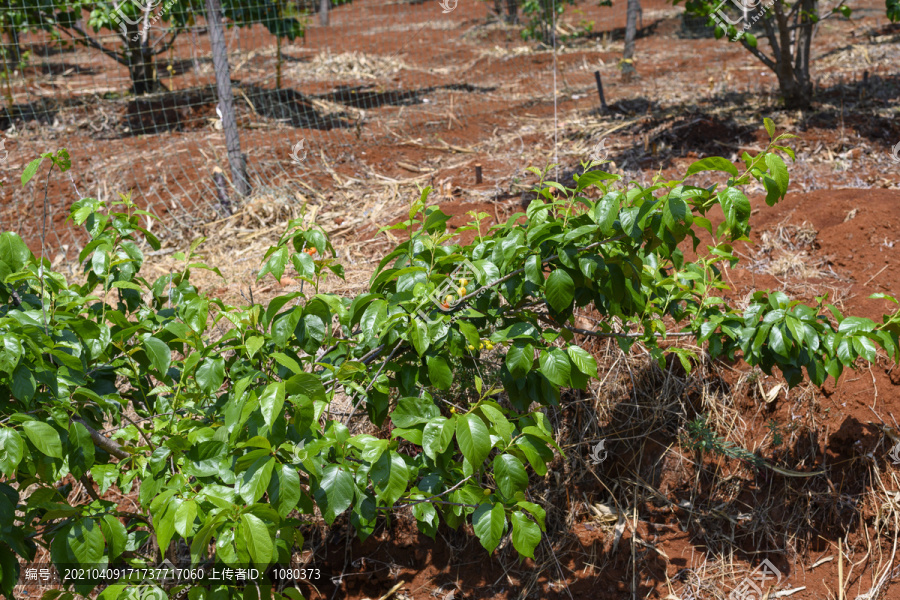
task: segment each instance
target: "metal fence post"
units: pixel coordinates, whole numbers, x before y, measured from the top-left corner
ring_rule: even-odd
[[[213,58],[222,123],[225,134],[227,153],[233,181],[238,193],[242,196],[249,195],[250,189],[245,167],[242,157],[234,109],[234,101],[230,78],[230,70],[227,57],[227,51],[221,19],[222,12],[220,0],[206,0],[207,12],[207,22]]]

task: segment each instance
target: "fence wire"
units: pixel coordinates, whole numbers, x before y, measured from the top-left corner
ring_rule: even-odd
[[[455,131],[479,140],[508,125],[507,113],[552,105],[557,85],[592,87],[591,72],[560,74],[552,53],[565,52],[570,39],[579,38],[598,47],[623,34],[625,2],[617,3],[615,12],[601,13],[596,4],[575,6],[613,20],[558,22],[551,43],[539,36],[523,49],[521,34],[529,20],[514,0],[488,2],[473,0],[221,0],[228,61],[241,151],[251,189],[249,196],[236,195],[227,157],[206,13],[206,0],[113,0],[105,3],[80,0],[0,0],[0,105],[0,127],[8,154],[0,215],[0,229],[16,231],[38,253],[42,236],[50,258],[63,256],[78,245],[77,232],[64,223],[70,204],[84,195],[109,200],[129,191],[138,204],[161,217],[162,226],[181,233],[228,216],[262,194],[268,202],[300,203],[307,194],[340,180],[341,167],[379,173],[389,169],[384,147],[415,146],[413,161],[435,161]],[[73,177],[53,177],[48,193],[49,225],[43,232],[43,184],[38,178],[22,190],[16,183],[25,164],[39,154],[65,147],[74,156]],[[704,20],[682,21],[685,36],[712,35]],[[645,2],[644,10],[679,10],[661,1]]]

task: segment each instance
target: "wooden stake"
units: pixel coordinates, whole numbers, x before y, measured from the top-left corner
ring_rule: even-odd
[[[385,594],[378,599],[381,600],[387,600],[391,596],[404,585],[405,585],[405,581],[400,581],[395,585]]]
[[[475,171],[475,183],[477,184],[481,184],[482,182],[482,165],[478,164],[474,165]]]
[[[595,71],[594,74],[596,82],[599,97],[601,105],[603,111],[607,111],[608,109],[604,95],[600,73],[599,71]]]
[[[233,184],[240,195],[245,196],[249,194],[250,189],[241,152],[234,109],[233,93],[230,78],[226,44],[221,21],[222,10],[220,0],[206,0],[207,12],[206,16],[216,78],[218,101],[218,107],[221,111],[221,118],[226,140],[227,153],[232,175]]]
[[[844,600],[843,568],[843,561],[842,540],[840,537],[838,540],[838,573],[839,579],[838,596],[838,600]]]

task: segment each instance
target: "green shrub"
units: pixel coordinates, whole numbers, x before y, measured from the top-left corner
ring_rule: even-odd
[[[739,188],[755,179],[764,184],[770,206],[784,197],[789,183],[780,136],[759,156],[745,155],[745,173],[723,158],[700,159],[686,173],[725,172],[726,182],[705,188],[678,181],[656,181],[647,189],[596,169],[583,174],[573,190],[542,179],[538,197],[527,209],[466,246],[448,244],[447,215],[427,204],[427,187],[399,226],[409,236],[378,264],[367,292],[352,298],[318,291],[323,277],[344,274],[322,229],[295,220],[266,256],[260,275],[280,278],[290,263],[308,287],[262,305],[232,306],[197,291],[190,274],[209,267],[198,260],[194,241],[179,272],[148,281],[141,276],[143,241],[160,246],[141,222],[150,217],[127,198],[108,204],[88,197],[72,206],[72,218],[91,238],[79,256],[85,281],[75,284],[36,259],[15,233],[0,234],[0,472],[0,592],[11,598],[21,559],[32,560],[39,546],[48,547],[54,564],[84,566],[156,564],[177,543],[197,566],[214,560],[226,565],[285,565],[317,507],[328,525],[345,512],[361,539],[372,533],[379,516],[409,506],[423,532],[434,537],[439,526],[471,523],[484,548],[492,552],[508,531],[519,554],[532,557],[545,527],[545,509],[530,500],[529,482],[545,475],[558,448],[546,414],[565,388],[583,388],[598,375],[596,360],[577,343],[587,337],[614,337],[624,351],[639,342],[660,365],[670,351],[690,370],[692,354],[672,344],[674,336],[695,336],[713,358],[742,359],[770,374],[776,366],[794,386],[807,375],[817,386],[861,358],[873,362],[878,345],[896,362],[899,315],[884,318],[883,323],[842,315],[823,298],[810,308],[779,293],[756,292],[744,310],[731,309],[718,294],[727,287],[716,264],[739,262],[730,245],[748,234],[751,204]],[[375,426],[392,425],[386,437],[352,435],[346,423],[329,413],[335,391],[343,390]],[[715,240],[695,263],[686,260],[678,246],[689,238],[697,249],[702,228]],[[596,332],[573,327],[573,310],[590,307],[602,318]],[[70,168],[63,151],[32,162],[22,177],[25,184],[49,158],[52,170]],[[130,511],[103,497],[111,487],[138,494],[140,506]],[[191,600],[234,597],[236,588],[191,588]],[[93,498],[73,505],[67,501],[67,485],[83,483]],[[133,593],[125,583],[105,588],[102,600],[127,598]],[[430,296],[449,281],[457,293],[432,303]],[[262,588],[264,597],[297,598],[297,591]],[[715,229],[705,215],[719,205],[726,219]],[[86,595],[96,584],[79,580],[72,589]],[[473,270],[470,282],[455,271],[461,263]],[[474,385],[463,387],[453,373],[464,373]],[[497,376],[497,388],[485,374],[486,362]],[[113,440],[99,432],[113,428]]]

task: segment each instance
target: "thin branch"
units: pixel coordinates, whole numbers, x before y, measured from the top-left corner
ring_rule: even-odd
[[[93,441],[95,446],[105,451],[111,455],[122,460],[129,459],[132,455],[128,452],[120,445],[115,441],[104,436],[90,426],[79,417],[73,415],[70,420],[78,423],[85,427]]]
[[[633,339],[643,337],[645,334],[641,332],[622,333],[595,331],[572,327],[559,323],[540,313],[535,313],[538,319],[555,327],[562,328],[581,335],[603,338],[618,338]],[[683,337],[696,337],[697,334],[692,332],[674,332],[664,334],[655,332],[654,336],[658,338]]]
[[[79,481],[84,486],[85,490],[92,499],[99,502],[100,498],[96,492],[93,488],[92,482],[88,479],[86,475],[82,475]]]
[[[503,283],[513,277],[526,271],[524,267],[511,272],[492,282],[485,285],[461,298],[457,304],[448,314],[459,311],[467,301],[479,295],[487,290]],[[626,236],[624,233],[613,237],[598,241],[582,248],[576,250],[577,254],[600,246],[608,243],[620,240]],[[559,254],[555,254],[541,261],[542,266],[550,262],[559,258]]]
[[[139,433],[144,439],[148,445],[152,452],[155,450],[155,447],[149,438],[141,428],[123,411],[121,414],[125,419],[129,421],[129,423],[135,426]]]
[[[479,505],[466,504],[462,503],[458,503],[446,501],[434,501],[433,504],[445,505],[452,506],[457,506],[477,509]],[[377,510],[388,511],[392,510],[394,507],[378,507]],[[407,506],[411,506],[411,504],[400,503],[400,507],[404,508]]]
[[[154,56],[167,52],[172,46],[175,40],[179,36],[180,30],[174,29],[171,33],[172,37],[162,48],[157,51],[152,52]],[[165,38],[165,34],[156,41],[149,46],[152,48],[160,41]]]
[[[374,384],[387,364],[395,354],[401,345],[402,339],[396,343],[388,356],[381,365],[379,369],[371,380],[365,391],[368,392]],[[353,417],[356,410],[363,400],[361,397],[353,406],[346,421],[349,424]],[[359,392],[351,401],[351,404],[359,396]]]
[[[767,38],[769,41],[773,51],[773,56],[780,56],[780,47],[773,23],[773,18],[766,16],[768,17],[763,19],[763,24],[765,28]]]
[[[776,63],[770,58],[766,56],[756,48],[752,46],[742,37],[740,41],[744,48],[756,57],[765,65],[773,71],[777,73]]]
[[[63,26],[59,24],[59,30],[66,34],[74,40],[84,43],[102,52],[123,66],[129,66],[129,62],[122,58],[115,52],[106,48],[96,40],[83,31],[80,26],[76,23],[71,28],[82,36],[80,39],[73,35]]]

